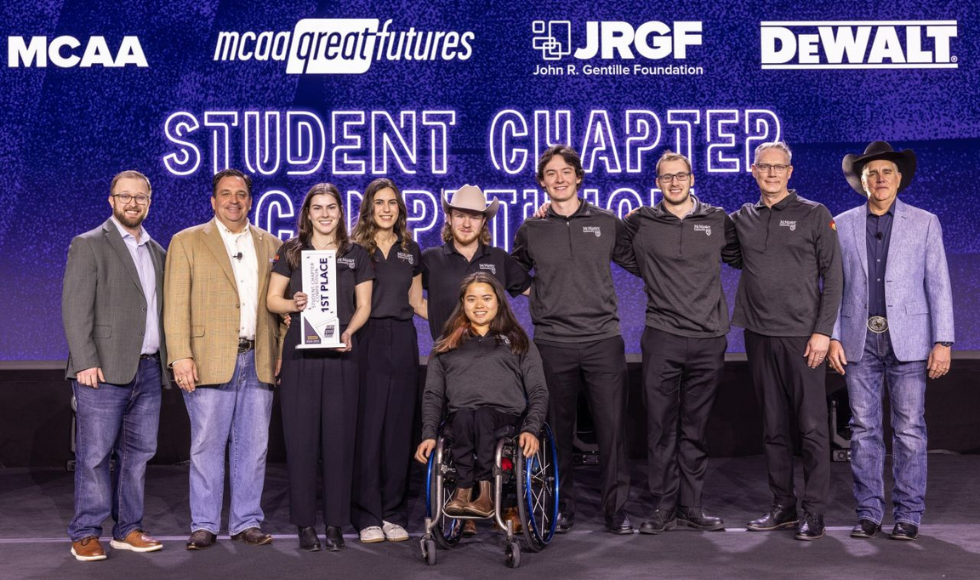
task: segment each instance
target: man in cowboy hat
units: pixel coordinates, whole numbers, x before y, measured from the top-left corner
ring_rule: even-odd
[[[422,281],[427,297],[419,314],[428,318],[431,336],[434,342],[442,333],[443,327],[459,301],[459,289],[462,279],[468,274],[479,271],[486,271],[495,276],[513,297],[525,292],[532,282],[526,271],[504,250],[491,246],[489,222],[497,213],[499,202],[495,199],[488,204],[484,193],[478,186],[464,185],[456,191],[448,202],[444,199],[442,203],[445,214],[445,223],[442,229],[444,245],[426,249],[422,254]]]
[[[578,153],[566,145],[554,145],[543,153],[537,164],[537,180],[551,202],[542,219],[526,219],[516,234],[513,255],[526,269],[535,269],[534,290],[530,296],[530,309],[535,328],[534,339],[542,357],[549,393],[549,422],[555,432],[558,445],[561,492],[558,532],[568,532],[574,523],[575,497],[572,464],[572,449],[579,392],[584,390],[588,397],[600,455],[602,509],[607,530],[616,534],[632,534],[634,530],[624,508],[629,492],[629,470],[625,431],[627,394],[625,347],[620,331],[616,295],[611,272],[611,261],[639,275],[624,223],[609,211],[596,207],[577,195],[585,174]]]
[[[853,538],[871,538],[880,530],[884,509],[883,469],[885,452],[882,423],[882,396],[887,384],[893,434],[894,487],[892,494],[894,526],[890,539],[916,540],[924,506],[926,483],[927,445],[924,406],[927,375],[934,380],[949,371],[954,334],[951,289],[940,224],[937,216],[899,201],[896,195],[910,184],[917,165],[913,150],[895,151],[886,141],[871,142],[862,155],[847,154],[842,161],[843,174],[853,189],[868,198],[868,202],[836,217],[844,265],[844,296],[828,353],[829,364],[846,378],[852,413],[851,459],[858,520],[851,532]]]

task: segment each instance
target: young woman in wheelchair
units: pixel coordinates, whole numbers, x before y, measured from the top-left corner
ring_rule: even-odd
[[[511,425],[519,432],[518,443],[526,457],[537,453],[539,444],[538,436],[548,408],[548,396],[541,359],[537,349],[515,318],[505,297],[505,290],[493,275],[477,271],[462,280],[458,303],[430,357],[422,403],[423,439],[415,454],[416,461],[426,463],[435,446],[444,407],[449,407],[446,425],[452,434],[451,450],[457,474],[457,491],[445,508],[445,513],[450,516],[464,515],[489,517],[494,514],[492,483],[497,431]],[[478,484],[480,494],[473,499],[473,487]]]

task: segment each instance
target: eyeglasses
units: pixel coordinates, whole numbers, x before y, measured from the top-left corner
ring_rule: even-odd
[[[785,164],[775,164],[762,163],[754,165],[758,170],[764,173],[768,173],[771,169],[777,174],[781,174],[785,173],[787,169],[792,166]]]
[[[657,180],[663,183],[668,183],[672,182],[675,178],[679,182],[687,182],[692,174],[688,172],[681,172],[683,173],[670,174],[666,174],[658,176]]]
[[[135,195],[127,193],[123,193],[119,194],[112,194],[111,196],[117,199],[124,204],[129,204],[130,202],[135,200],[137,204],[141,205],[145,205],[150,201],[150,196],[141,194]]]

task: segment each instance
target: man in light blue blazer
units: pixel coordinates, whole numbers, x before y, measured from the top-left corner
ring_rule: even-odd
[[[912,150],[895,151],[887,142],[872,142],[861,155],[849,154],[843,158],[842,169],[849,184],[869,201],[836,217],[844,269],[844,294],[828,355],[829,364],[846,378],[852,413],[851,459],[858,519],[850,537],[871,538],[880,530],[884,509],[883,475],[885,454],[882,421],[882,397],[887,387],[891,413],[894,488],[892,492],[894,526],[890,539],[916,540],[925,503],[927,463],[927,436],[924,416],[926,377],[939,378],[949,371],[954,333],[951,288],[941,229],[937,216],[899,201],[896,195],[910,184],[916,168],[916,157]]]

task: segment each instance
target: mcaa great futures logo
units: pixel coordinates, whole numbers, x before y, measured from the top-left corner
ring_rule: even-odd
[[[958,35],[957,21],[835,21],[813,22],[761,22],[761,69],[902,69],[925,68],[958,68],[957,56],[951,53],[952,40]]]
[[[598,58],[605,61],[616,60],[634,61],[639,58],[651,61],[658,61],[670,58],[677,61],[686,60],[689,47],[702,45],[702,21],[676,21],[671,24],[657,21],[647,21],[634,28],[631,23],[620,21],[588,21],[585,27],[585,44],[573,50],[572,33],[572,22],[567,20],[555,21],[532,21],[532,47],[541,52],[544,62],[551,63],[572,55],[577,60],[589,61]],[[651,75],[700,75],[704,73],[701,66],[690,66],[685,63],[676,64],[652,65],[648,62],[632,63],[605,63],[597,66],[590,63],[559,65],[548,64],[536,66],[533,74],[543,76],[580,74],[606,76]]]
[[[379,19],[305,19],[298,21],[293,31],[238,32],[224,31],[218,33],[214,55],[214,61],[233,61],[266,60],[286,61],[286,73],[291,74],[362,74],[367,72],[373,62],[382,60],[431,61],[467,61],[473,54],[472,42],[476,36],[473,32],[439,31],[391,30],[392,20],[387,19],[381,27]]]

